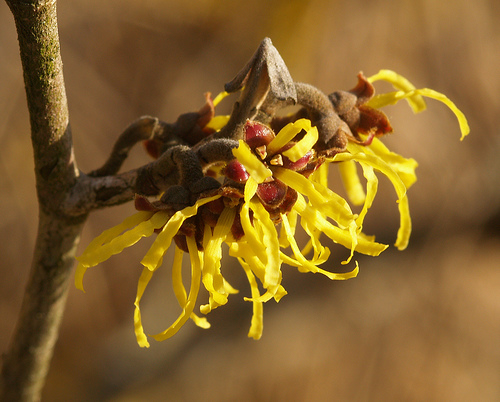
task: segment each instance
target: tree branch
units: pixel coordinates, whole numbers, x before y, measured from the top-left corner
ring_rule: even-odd
[[[13,14],[17,28],[31,127],[31,134],[34,156],[36,181],[39,204],[39,219],[38,232],[31,270],[17,325],[9,349],[4,357],[1,380],[0,401],[35,401],[39,399],[51,358],[64,308],[75,251],[86,214],[70,217],[65,215],[62,207],[66,196],[77,180],[78,172],[74,159],[60,52],[55,0],[45,1],[26,1],[6,0]]]

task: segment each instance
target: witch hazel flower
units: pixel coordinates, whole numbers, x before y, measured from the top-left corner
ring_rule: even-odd
[[[204,315],[228,302],[229,296],[238,293],[223,276],[221,263],[224,246],[230,256],[237,259],[248,280],[251,293],[243,298],[254,306],[248,337],[260,339],[263,329],[263,304],[272,299],[277,302],[287,293],[282,284],[283,264],[296,268],[301,272],[319,273],[333,280],[345,280],[355,277],[359,270],[357,262],[353,261],[355,252],[376,257],[389,246],[375,241],[375,236],[363,233],[363,223],[377,192],[377,172],[386,176],[393,185],[400,214],[400,226],[395,244],[398,249],[405,249],[412,231],[407,192],[416,180],[415,170],[418,163],[390,151],[379,138],[391,129],[387,118],[379,109],[405,98],[416,113],[425,109],[424,97],[436,99],[446,104],[458,118],[463,138],[469,131],[465,117],[447,97],[430,89],[417,89],[406,79],[389,70],[384,70],[367,79],[363,78],[353,92],[357,94],[356,101],[345,115],[338,110],[344,132],[345,146],[332,148],[319,143],[320,133],[307,114],[299,113],[294,116],[269,122],[249,120],[244,124],[243,132],[232,152],[234,159],[207,168],[204,174],[216,176],[221,186],[200,194],[194,204],[181,209],[137,195],[135,201],[138,212],[94,239],[79,258],[75,279],[76,287],[83,290],[83,278],[86,271],[136,243],[143,237],[157,236],[141,262],[143,267],[139,280],[135,302],[134,327],[139,346],[148,347],[149,343],[141,320],[140,301],[155,272],[162,266],[164,255],[171,246],[175,248],[172,270],[173,289],[181,310],[177,319],[162,332],[149,336],[158,341],[170,338],[190,319],[203,329],[210,326]],[[344,246],[350,254],[341,264],[352,264],[348,272],[334,272],[324,267],[331,257],[325,238]],[[328,171],[334,167],[339,169],[348,198],[348,201],[328,187]],[[370,83],[382,80],[392,83],[396,91],[375,96]],[[218,131],[228,123],[229,117],[215,116],[205,125],[204,130]],[[191,265],[190,287],[186,290],[182,274],[182,260],[187,256]],[[208,300],[195,311],[201,286],[207,290]],[[358,164],[367,183],[364,187],[358,173]],[[212,102],[215,106],[227,95],[223,93]]]

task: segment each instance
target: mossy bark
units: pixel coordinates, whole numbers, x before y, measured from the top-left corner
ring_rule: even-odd
[[[62,317],[77,245],[86,214],[67,216],[64,210],[64,200],[77,181],[78,171],[74,158],[60,51],[55,0],[45,1],[26,1],[6,0],[14,16],[17,30],[30,118],[37,190],[39,202],[39,222],[37,239],[30,274],[17,325],[8,352],[4,355],[1,380],[0,401],[35,401],[39,400],[52,355]]]

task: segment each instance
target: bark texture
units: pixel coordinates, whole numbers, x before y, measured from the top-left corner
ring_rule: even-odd
[[[0,394],[0,401],[35,401],[39,400],[52,355],[64,308],[75,251],[86,214],[68,216],[64,209],[64,200],[78,178],[78,171],[74,160],[59,42],[55,0],[45,1],[26,1],[6,0],[13,14],[17,29],[30,119],[39,209],[39,219],[38,234],[30,273],[17,325],[9,349],[3,359]]]

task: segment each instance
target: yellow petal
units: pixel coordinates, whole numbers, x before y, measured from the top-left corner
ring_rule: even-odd
[[[383,80],[392,84],[395,89],[405,92],[409,92],[417,88],[407,79],[391,70],[380,70],[378,73],[366,79],[371,83],[372,83],[378,80]],[[423,98],[417,94],[408,97],[407,100],[410,106],[415,113],[420,112],[426,109],[426,104]],[[368,103],[369,106],[376,108],[382,107],[388,104],[392,104],[388,96],[384,104],[377,103],[377,99],[373,100],[375,98],[382,98],[384,94],[382,96],[378,95],[374,96]],[[372,106],[376,104],[379,106]]]
[[[408,245],[412,227],[409,209],[408,197],[406,196],[399,201],[398,207],[400,214],[400,227],[398,231],[397,238],[395,245],[399,250],[404,250]]]
[[[414,93],[437,100],[443,103],[454,113],[458,120],[461,132],[461,140],[470,133],[470,129],[467,120],[465,116],[451,100],[443,94],[431,89],[424,88],[413,91]],[[408,96],[412,96],[410,93]]]
[[[408,201],[406,195],[406,187],[401,179],[399,174],[396,172],[380,158],[374,154],[365,154],[360,152],[353,155],[348,153],[338,154],[332,160],[339,161],[347,160],[351,159],[369,165],[385,174],[391,181],[396,191],[398,198],[398,207],[400,214],[400,226],[397,237],[396,246],[401,250],[407,247],[412,225],[409,212]]]
[[[367,147],[365,147],[352,143],[348,144],[348,151],[353,154],[360,153],[369,153],[374,155],[382,160],[392,168],[396,172],[403,182],[407,189],[411,187],[415,183],[417,179],[415,171],[419,164],[412,158],[405,158],[402,156],[389,150],[379,139],[374,138],[371,145]]]
[[[222,255],[222,244],[225,240],[230,230],[236,214],[236,208],[225,208],[219,217],[216,225],[207,242],[204,246],[205,252],[204,270],[203,272],[202,281],[206,289],[209,293],[210,297],[208,306],[203,306],[202,312],[205,314],[217,307],[226,304],[229,296],[226,292],[225,283],[220,270]],[[211,232],[211,228],[206,224],[206,232]]]
[[[348,230],[342,229],[333,225],[324,218],[320,212],[316,209],[308,206],[304,198],[298,193],[298,198],[293,208],[301,215],[301,219],[305,219],[308,220],[310,225],[314,225],[316,228],[324,233],[333,241],[340,244],[349,249],[352,247],[352,233]],[[377,256],[388,247],[386,245],[377,243],[370,239],[358,235],[355,251],[368,255]]]
[[[203,198],[196,201],[195,205],[187,207],[180,211],[178,211],[172,216],[159,234],[150,248],[140,263],[152,271],[157,267],[159,259],[161,258],[169,247],[173,238],[177,233],[184,221],[197,213],[199,207],[207,203],[220,198],[220,194],[215,196]]]
[[[80,290],[84,292],[85,292],[83,285],[83,278],[88,268],[88,267],[80,263],[79,263],[75,271],[75,287]]]
[[[358,162],[363,162],[369,165],[382,172],[392,183],[395,189],[399,199],[401,199],[406,193],[406,187],[405,185],[397,173],[386,163],[382,159],[375,156],[375,155],[360,152],[355,154],[343,153],[338,154],[334,156],[333,161],[337,162],[340,161],[354,160]]]
[[[187,293],[183,283],[182,276],[182,264],[183,256],[184,252],[176,246],[175,248],[174,257],[172,267],[172,284],[174,293],[176,297],[181,308],[185,308],[187,297]]]
[[[175,250],[173,263],[172,268],[172,282],[174,293],[178,301],[181,308],[184,309],[186,305],[187,301],[187,295],[182,279],[182,264],[183,256],[184,252],[180,249],[176,247]],[[205,329],[210,328],[210,324],[206,318],[197,316],[195,313],[191,313],[190,317],[197,326]]]
[[[445,104],[454,113],[458,120],[461,132],[461,141],[467,135],[469,134],[470,130],[466,117],[450,99],[443,94],[428,88],[423,88],[421,89],[414,89],[407,91],[399,91],[377,95],[372,98],[367,104],[369,106],[375,108],[380,108],[389,105],[395,104],[402,99],[406,99],[410,102],[423,96],[437,100]],[[420,107],[412,107],[415,112],[419,112],[425,109]]]
[[[311,131],[311,124],[310,120],[306,119],[301,119],[290,123],[283,127],[273,140],[268,144],[267,149],[268,154],[271,155],[275,154],[277,152],[292,140],[298,134],[303,130],[307,132]],[[317,135],[317,129],[315,134],[314,132],[309,134],[309,137],[300,148],[305,148],[314,139],[314,135],[318,136]],[[316,139],[308,149],[299,157],[295,161],[297,160],[307,152],[317,140],[317,136]],[[301,152],[293,152],[292,150],[292,154],[299,154]]]
[[[265,245],[266,261],[266,270],[263,285],[267,290],[276,289],[279,284],[281,279],[281,270],[280,272],[281,263],[279,257],[279,242],[277,232],[274,224],[270,218],[269,214],[262,204],[253,198],[250,202],[250,206],[254,213],[254,225],[260,225],[263,235],[262,240],[262,244]]]
[[[330,250],[326,247],[321,244],[320,237],[322,232],[309,222],[305,219],[301,220],[301,225],[310,238],[307,244],[301,251],[302,254],[305,255],[309,252],[311,248],[314,250],[314,255],[311,261],[317,265],[321,264],[327,261],[330,255]]]
[[[201,274],[203,267],[203,260],[202,253],[197,248],[196,241],[191,237],[186,237],[191,263],[191,285],[189,294],[187,298],[186,304],[181,313],[174,323],[164,331],[153,336],[154,340],[161,341],[167,339],[176,334],[179,330],[190,317],[193,312],[200,286],[201,278]]]
[[[103,232],[100,236],[96,237],[89,245],[81,256],[77,258],[79,263],[75,272],[75,287],[83,291],[83,278],[86,272],[87,268],[95,266],[111,257],[112,255],[120,253],[125,248],[134,244],[143,237],[149,236],[157,229],[164,225],[168,218],[167,214],[163,212],[154,213],[148,212],[139,212],[126,219],[120,224]]]
[[[258,183],[262,183],[266,179],[272,176],[272,172],[263,164],[251,150],[249,146],[244,141],[240,140],[238,148],[234,148],[232,151],[233,155],[237,158],[240,163],[243,164],[249,175]]]
[[[310,179],[321,184],[321,185],[325,187],[329,187],[328,178],[329,168],[329,164],[327,163],[323,163],[311,174]]]
[[[143,211],[139,211],[133,215],[128,217],[120,224],[108,229],[104,231],[98,236],[91,241],[87,247],[87,250],[91,250],[100,246],[112,240],[117,237],[124,232],[136,226],[142,222],[149,220],[154,213],[155,212]],[[78,261],[82,257],[77,257]]]
[[[242,259],[238,258],[239,261],[244,270],[250,285],[253,307],[253,312],[251,322],[251,326],[249,331],[248,336],[256,340],[260,339],[262,335],[263,329],[263,301],[257,301],[260,297],[260,293],[258,287],[255,277],[249,265]]]
[[[340,280],[352,278],[352,277],[357,275],[357,271],[356,268],[352,271],[348,273],[333,273],[322,269],[318,267],[313,263],[305,258],[300,251],[298,246],[291,232],[286,215],[282,215],[282,223],[288,236],[288,239],[294,255],[299,267],[301,272],[305,272],[320,273],[326,276],[330,279],[335,280]]]
[[[249,244],[243,241],[231,243],[229,253],[230,255],[246,262],[253,272],[262,283],[264,282],[266,267],[258,257],[254,253]],[[280,284],[277,291],[273,294],[271,292],[267,292],[254,301],[266,302],[273,298],[274,298],[277,303],[281,298],[287,294],[285,289]],[[253,301],[255,299],[243,298],[247,301]]]
[[[217,115],[212,118],[204,128],[212,129],[213,130],[218,131],[224,127],[228,123],[230,116],[228,115]]]
[[[260,236],[250,219],[250,205],[249,201],[245,201],[241,208],[240,213],[240,218],[244,234],[243,240],[247,242],[252,249],[254,253],[261,262],[265,265],[267,261],[266,250],[266,246],[264,245]],[[246,187],[245,189],[245,199],[247,194]]]
[[[216,106],[225,98],[231,94],[225,91],[221,91],[213,100],[213,105]]]
[[[301,140],[300,140],[290,148],[282,153],[283,155],[289,158],[292,162],[296,162],[301,158],[308,152],[309,152],[314,145],[317,141],[319,136],[318,131],[316,127],[312,127],[307,129],[306,133]]]
[[[194,313],[193,314],[192,312],[190,317],[197,326],[204,329],[207,329],[211,327],[211,325],[206,318],[207,317],[200,317]]]
[[[338,165],[342,181],[348,197],[351,202],[355,205],[361,205],[365,200],[366,195],[365,193],[358,174],[355,162],[353,160],[349,160],[344,162],[338,163]]]
[[[291,170],[277,167],[274,171],[274,176],[295,190],[299,193],[307,196],[310,203],[324,214],[333,219],[342,227],[348,227],[353,220],[354,216],[347,202],[337,194],[319,183],[309,180],[300,174]]]
[[[298,219],[298,215],[296,211],[292,210],[287,214],[287,216],[293,236],[295,236],[295,232]],[[279,239],[279,243],[281,248],[286,248],[290,245],[289,244],[286,233],[285,232],[283,226],[281,226],[280,231]]]
[[[149,343],[146,335],[143,328],[140,309],[140,301],[152,277],[154,272],[144,267],[138,282],[136,298],[134,304],[135,308],[134,313],[134,329],[136,336],[137,341],[140,347],[149,347]],[[162,262],[162,258],[159,262],[160,266]]]
[[[362,209],[356,221],[357,225],[360,231],[362,228],[364,219],[367,213],[369,208],[371,207],[378,189],[378,180],[376,176],[372,167],[366,164],[361,162],[360,164],[363,170],[363,173],[367,181],[367,190],[364,204]]]
[[[112,233],[120,233],[117,231],[124,227],[123,223],[114,228],[112,228],[105,232],[109,241],[101,245],[100,240],[92,242],[78,259],[80,263],[88,267],[94,266],[108,259],[113,255],[120,253],[125,248],[132,246],[143,237],[147,237],[153,234],[155,229],[162,227],[168,219],[168,214],[163,211],[157,212],[148,219],[140,221],[136,226],[121,234],[117,234],[114,238],[110,238]],[[135,214],[133,217],[135,222],[147,217],[149,214]]]

